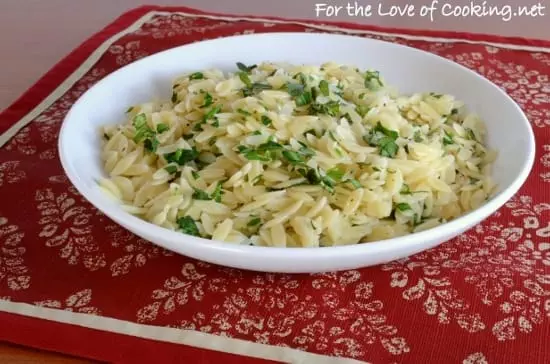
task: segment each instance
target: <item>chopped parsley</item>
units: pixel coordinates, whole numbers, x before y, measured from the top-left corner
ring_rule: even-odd
[[[424,139],[423,138],[422,134],[420,130],[416,130],[414,133],[413,138],[414,141],[418,143],[423,142]]]
[[[361,183],[357,180],[352,178],[353,179],[349,179],[345,182],[349,182],[354,188],[358,189],[363,187]]]
[[[199,154],[197,150],[193,147],[192,149],[179,149],[174,152],[165,154],[164,155],[165,160],[169,163],[176,163],[179,165],[184,165],[189,162],[193,161],[197,158]]]
[[[204,97],[204,101],[203,105],[200,106],[200,108],[204,108],[209,106],[213,104],[213,98],[210,93],[206,92]]]
[[[375,90],[383,86],[383,84],[381,80],[380,79],[380,75],[378,71],[370,71],[370,70],[365,73],[364,82],[364,86],[369,89],[374,91]]]
[[[370,108],[368,106],[364,105],[358,105],[356,108],[356,112],[362,117],[364,117],[370,110]]]
[[[454,144],[453,135],[445,131],[445,134],[442,140],[443,145],[447,145]]]
[[[192,171],[191,173],[193,178],[196,180],[200,178],[200,176],[196,171]]]
[[[196,236],[200,236],[199,230],[194,219],[189,216],[185,216],[177,219],[177,224],[181,231],[186,234]]]
[[[132,106],[130,106],[126,111],[126,113],[129,113],[133,111],[134,107]]]
[[[406,195],[411,194],[410,188],[409,185],[408,185],[404,183],[400,191],[400,194],[402,194]]]
[[[222,198],[223,193],[222,188],[222,183],[220,182],[219,181],[214,191],[211,196],[212,199],[217,202],[220,203]]]
[[[204,77],[203,73],[201,72],[196,72],[192,74],[189,77],[190,80],[196,80],[203,79]]]
[[[396,131],[385,128],[379,121],[377,124],[364,139],[369,145],[374,146],[378,146],[380,155],[383,156],[393,158],[397,153],[399,146],[394,142],[398,139],[398,134]]]
[[[335,167],[330,169],[326,172],[326,175],[332,179],[337,182],[341,181],[345,173],[345,172],[338,168],[339,167]]]
[[[476,138],[474,133],[472,129],[467,129],[467,139],[476,141]]]
[[[287,91],[291,96],[296,97],[301,95],[304,91],[304,87],[302,84],[290,83],[290,82],[286,84]]]
[[[236,65],[238,69],[242,72],[249,73],[255,68],[257,68],[257,65],[255,64],[250,66],[246,66],[246,65],[240,62],[237,62]]]
[[[167,166],[163,168],[170,174],[175,174],[177,171],[177,166],[175,165],[167,165]]]
[[[169,126],[163,123],[159,123],[157,126],[157,133],[161,134],[162,133],[169,130],[170,129]]]
[[[399,203],[395,205],[396,209],[402,212],[410,210],[412,210],[409,204],[407,203]]]
[[[257,217],[256,218],[252,218],[247,224],[248,227],[253,227],[259,225],[261,222],[261,218]]]
[[[323,104],[317,103],[312,104],[310,112],[316,114],[326,114],[330,116],[336,116],[339,114],[340,110],[340,105],[338,101],[332,101],[332,100],[328,102]]]
[[[301,164],[305,162],[304,160],[297,152],[289,150],[283,150],[282,152],[282,156],[292,164]]]
[[[322,95],[325,96],[329,96],[329,85],[327,81],[325,80],[321,80],[319,84],[319,89]]]
[[[133,120],[133,125],[136,131],[135,132],[133,139],[135,143],[143,142],[145,149],[151,152],[155,152],[157,148],[160,143],[156,137],[156,133],[148,126],[146,114],[142,113],[135,116]]]
[[[194,192],[192,196],[193,199],[200,200],[210,200],[212,199],[208,193],[202,190],[195,188],[194,187]]]
[[[241,108],[238,108],[237,111],[239,113],[246,116],[250,116],[251,114],[251,113]]]
[[[272,124],[272,120],[267,116],[266,115],[262,115],[261,120],[262,124],[266,126],[270,126]]]

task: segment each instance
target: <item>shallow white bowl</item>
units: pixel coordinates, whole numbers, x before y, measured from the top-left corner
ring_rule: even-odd
[[[405,257],[435,246],[458,235],[491,215],[516,193],[526,179],[533,165],[535,146],[534,136],[528,120],[516,103],[494,84],[477,74],[457,64],[432,54],[396,44],[350,36],[300,33],[271,33],[232,37],[206,41],[170,49],[130,64],[101,80],[78,100],[67,115],[62,126],[59,139],[59,151],[62,164],[70,180],[83,196],[112,220],[139,236],[160,246],[187,256],[210,262],[233,267],[270,272],[318,272],[350,269],[374,265]],[[363,69],[372,68],[379,70],[388,83],[397,87],[402,92],[426,92],[449,93],[464,101],[469,109],[479,114],[486,123],[488,131],[488,145],[498,150],[499,156],[494,165],[494,178],[500,187],[498,193],[482,207],[455,220],[430,230],[384,241],[349,246],[318,248],[273,248],[235,245],[198,238],[171,231],[143,221],[127,213],[100,192],[96,182],[103,174],[100,159],[100,137],[97,130],[101,124],[121,122],[128,106],[159,97],[169,97],[172,78],[183,73],[214,67],[229,71],[235,69],[235,63],[255,64],[263,61],[319,64],[329,61],[358,66]]]

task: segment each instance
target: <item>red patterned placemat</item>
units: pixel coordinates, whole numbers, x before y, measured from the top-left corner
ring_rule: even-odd
[[[78,48],[0,116],[0,339],[105,361],[126,362],[250,363],[254,362],[329,363],[549,363],[550,357],[547,341],[550,336],[550,42],[450,33],[389,30],[356,25],[214,15],[183,8],[144,7],[127,13]],[[281,31],[336,32],[386,40],[430,51],[468,66],[503,87],[525,110],[535,130],[537,145],[536,165],[525,186],[508,204],[480,225],[438,248],[382,266],[345,272],[311,275],[262,274],[214,266],[170,253],[140,239],[122,229],[85,202],[64,176],[57,154],[57,137],[61,121],[73,102],[94,83],[125,64],[176,45],[229,35]]]

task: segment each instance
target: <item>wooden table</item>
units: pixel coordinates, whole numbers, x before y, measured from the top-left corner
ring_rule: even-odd
[[[82,364],[93,363],[95,362],[75,358],[55,353],[31,349],[0,342],[0,363],[19,364],[28,364],[32,363],[49,364]]]

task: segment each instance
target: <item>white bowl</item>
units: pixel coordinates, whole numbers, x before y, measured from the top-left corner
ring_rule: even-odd
[[[370,266],[405,257],[433,247],[458,235],[482,221],[498,209],[517,192],[528,176],[534,161],[535,142],[533,132],[525,115],[515,102],[503,91],[485,78],[453,62],[426,52],[386,42],[351,36],[303,33],[268,33],[216,39],[182,46],[159,53],[130,64],[104,78],[89,90],[75,103],[64,120],[59,137],[59,151],[62,164],[70,180],[83,196],[112,220],[139,236],[153,243],[186,256],[222,265],[260,271],[293,273],[333,271]],[[182,73],[213,67],[228,71],[234,69],[236,61],[251,64],[265,61],[318,64],[330,61],[379,70],[388,83],[397,87],[400,92],[434,92],[451,94],[464,101],[470,110],[479,114],[487,124],[489,145],[500,153],[494,165],[493,177],[499,188],[498,193],[481,207],[457,219],[430,230],[384,241],[339,247],[311,248],[281,248],[240,246],[189,236],[153,225],[123,211],[116,203],[105,197],[99,189],[96,182],[103,174],[100,159],[100,138],[97,127],[104,124],[122,122],[126,107],[161,96],[169,98],[170,86],[173,78]]]

